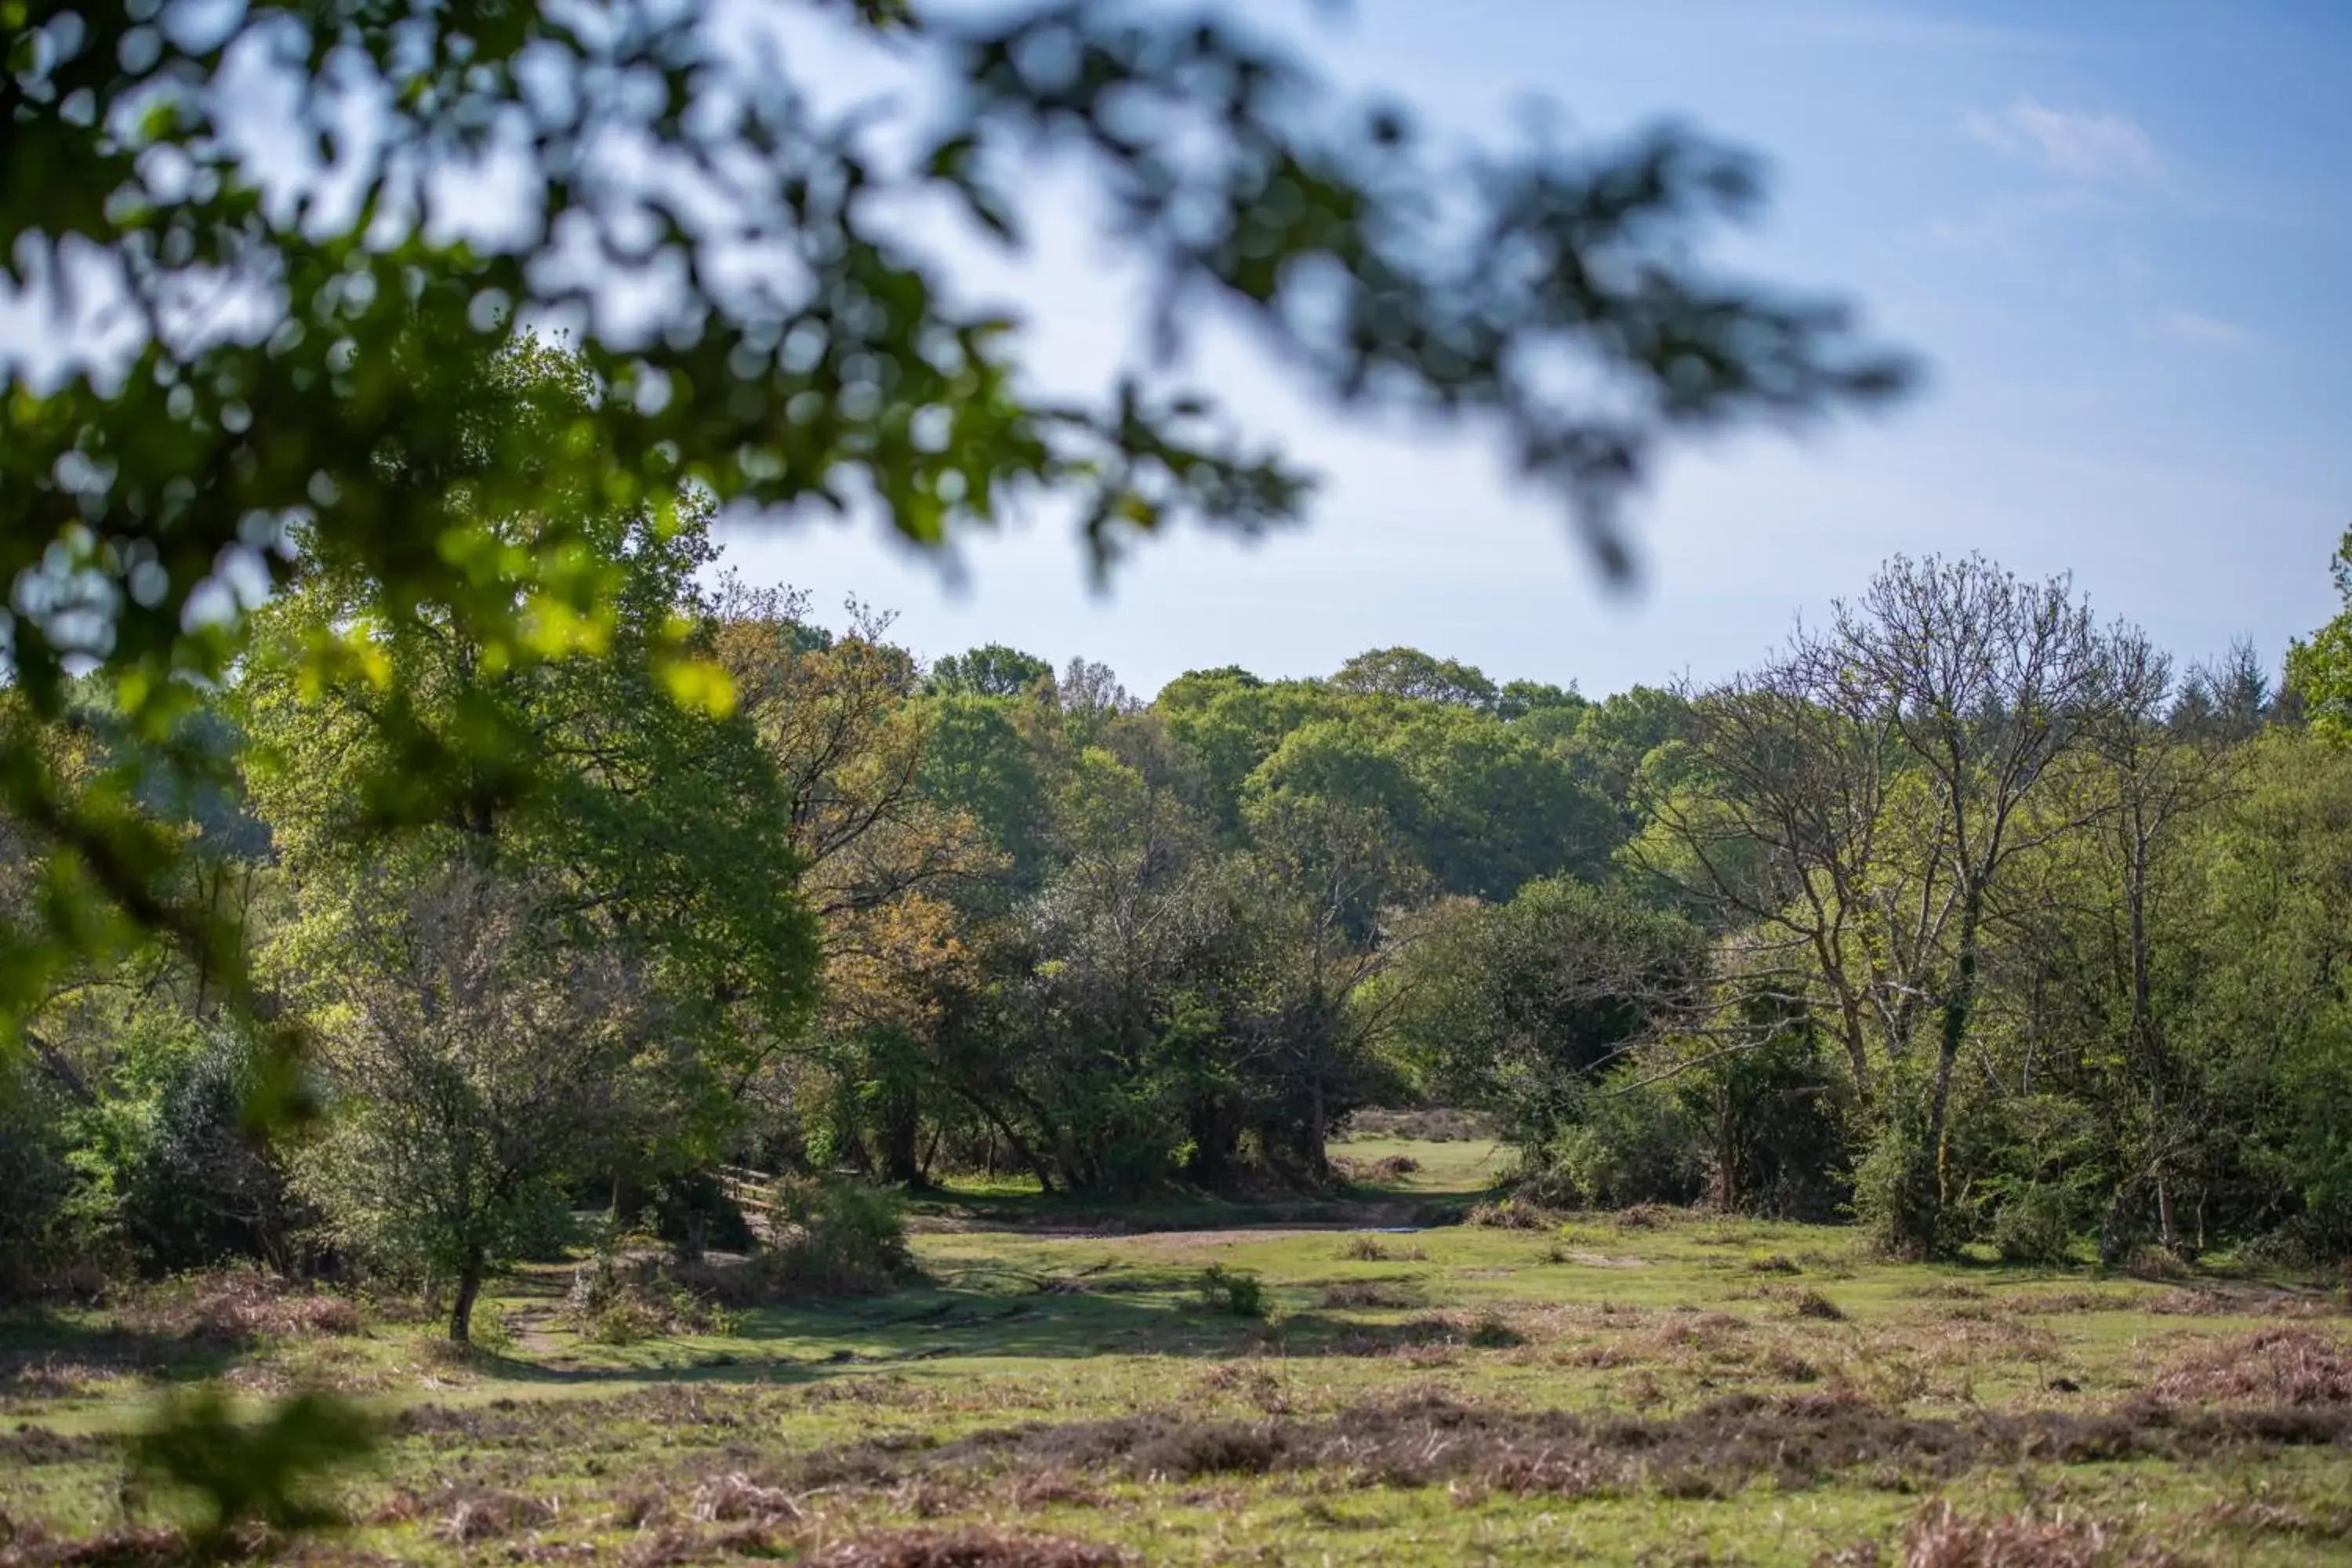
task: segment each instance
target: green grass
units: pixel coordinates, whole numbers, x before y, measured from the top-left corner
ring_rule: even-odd
[[[346,1389],[386,1423],[374,1463],[338,1483],[350,1527],[301,1549],[310,1556],[459,1563],[488,1553],[678,1561],[803,1555],[885,1531],[1036,1531],[1112,1546],[1151,1563],[1810,1562],[1869,1542],[1893,1551],[1927,1509],[1947,1500],[1972,1516],[2068,1518],[2211,1563],[2352,1561],[2352,1388],[2306,1381],[2297,1419],[2336,1434],[2333,1445],[2203,1427],[2192,1396],[2160,1427],[2145,1405],[2181,1367],[2263,1365],[2263,1356],[2352,1357],[2331,1299],[2244,1279],[2165,1284],[2001,1268],[1895,1266],[1862,1255],[1851,1231],[1688,1216],[1580,1216],[1554,1230],[1318,1228],[1316,1205],[1221,1205],[1188,1201],[1126,1215],[1131,1235],[1086,1228],[1091,1208],[1014,1193],[955,1191],[929,1204],[915,1243],[925,1281],[884,1298],[748,1311],[725,1332],[601,1345],[572,1332],[553,1311],[562,1271],[524,1270],[484,1304],[512,1327],[503,1353],[451,1356],[429,1322],[378,1308],[353,1331],[187,1341],[131,1311],[68,1310],[0,1327],[0,1514],[60,1537],[184,1517],[181,1500],[125,1483],[118,1445],[167,1384],[216,1379],[251,1399],[311,1384]],[[1368,1140],[1340,1148],[1356,1160],[1405,1152],[1421,1169],[1320,1203],[1382,1220],[1398,1202],[1456,1213],[1499,1163],[1491,1146]],[[1212,1265],[1262,1282],[1263,1319],[1209,1310],[1198,1286]]]

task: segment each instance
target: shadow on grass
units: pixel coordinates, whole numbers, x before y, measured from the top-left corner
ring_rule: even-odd
[[[1378,1357],[1417,1346],[1462,1342],[1463,1330],[1444,1320],[1426,1318],[1401,1323],[1360,1321],[1312,1310],[1288,1312],[1272,1322],[1210,1309],[1197,1299],[1197,1269],[1127,1270],[1111,1279],[1059,1276],[1045,1289],[1004,1292],[932,1282],[872,1299],[755,1309],[727,1334],[651,1339],[625,1347],[579,1347],[584,1364],[477,1350],[464,1363],[484,1374],[520,1384],[560,1385],[678,1383],[751,1384],[796,1383],[941,1360],[1056,1362],[1106,1355],[1155,1355],[1211,1361],[1260,1354]]]
[[[1349,1229],[1416,1229],[1458,1224],[1468,1210],[1500,1188],[1433,1193],[1405,1184],[1349,1184],[1321,1193],[1278,1198],[1230,1199],[1183,1192],[1137,1200],[1032,1192],[932,1190],[908,1199],[909,1217],[946,1228],[1045,1234],[1141,1235],[1174,1231],[1270,1227]]]
[[[0,1314],[0,1397],[46,1393],[63,1367],[85,1376],[141,1375],[170,1382],[193,1382],[218,1376],[258,1346],[254,1337],[210,1331],[166,1332],[82,1321],[74,1315],[37,1308],[20,1308]]]

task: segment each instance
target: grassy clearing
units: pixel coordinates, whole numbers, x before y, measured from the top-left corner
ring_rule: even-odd
[[[40,1562],[110,1539],[121,1561],[162,1560],[184,1505],[124,1479],[120,1444],[162,1386],[212,1379],[249,1394],[316,1384],[359,1394],[386,1434],[374,1465],[339,1483],[347,1528],[292,1549],[303,1560],[694,1562],[777,1556],[842,1564],[1286,1562],[2280,1563],[2352,1559],[2352,1357],[2339,1297],[2241,1278],[2161,1283],[1998,1268],[1895,1267],[1858,1255],[1847,1232],[1646,1212],[1525,1229],[1455,1225],[1402,1234],[1303,1222],[1238,1226],[1180,1205],[1125,1235],[1085,1230],[1052,1206],[999,1224],[1018,1195],[949,1194],[915,1240],[922,1284],[857,1302],[744,1312],[722,1331],[609,1345],[581,1338],[556,1311],[560,1269],[513,1278],[488,1305],[502,1346],[455,1356],[397,1307],[188,1286],[122,1307],[13,1320],[0,1345],[1,1561]],[[1365,1141],[1419,1167],[1345,1199],[1384,1215],[1391,1200],[1442,1204],[1488,1180],[1471,1143]],[[1257,1282],[1255,1317],[1201,1284],[1210,1268]]]

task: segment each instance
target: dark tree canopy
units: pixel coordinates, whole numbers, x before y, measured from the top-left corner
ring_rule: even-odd
[[[1004,698],[1027,696],[1051,687],[1055,674],[1049,661],[1002,644],[993,643],[940,658],[931,668],[928,686],[936,692]]]

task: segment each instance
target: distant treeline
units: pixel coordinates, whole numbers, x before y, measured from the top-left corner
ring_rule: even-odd
[[[687,1227],[714,1205],[718,1166],[845,1171],[915,1188],[952,1173],[1017,1173],[1053,1192],[1137,1194],[1180,1182],[1230,1194],[1328,1183],[1328,1142],[1365,1105],[1448,1104],[1490,1115],[1522,1149],[1530,1193],[1569,1204],[1702,1200],[1752,1212],[1859,1218],[1895,1249],[1928,1254],[1987,1237],[2018,1257],[2254,1244],[2310,1258],[2352,1251],[2352,767],[2342,621],[2294,649],[2281,688],[2250,650],[2184,670],[2129,628],[2098,623],[2067,582],[2023,582],[1980,560],[1894,562],[1821,627],[1733,679],[1591,698],[1392,647],[1317,680],[1195,670],[1141,702],[1104,667],[992,646],[927,662],[863,607],[829,630],[801,595],[711,580],[707,505],[621,507],[588,531],[614,609],[586,656],[509,660],[429,616],[371,620],[378,586],[320,552],[258,616],[253,652],[166,742],[111,723],[105,687],[43,738],[50,765],[187,852],[159,859],[247,956],[232,986],[200,945],[123,936],[116,958],[50,975],[0,1103],[0,1256],[26,1286],[80,1266],[170,1268],[236,1254],[452,1280],[464,1300],[498,1260],[547,1244],[584,1194]],[[0,912],[31,930],[71,869],[31,824],[0,819]]]

